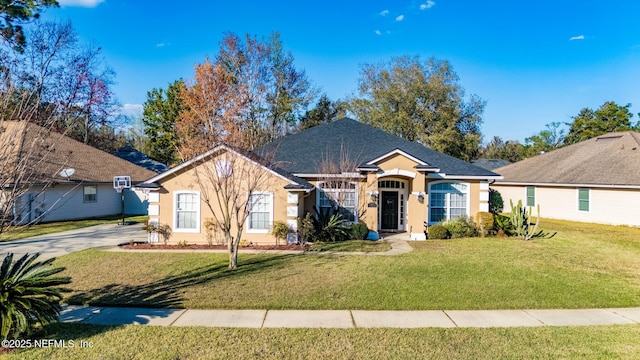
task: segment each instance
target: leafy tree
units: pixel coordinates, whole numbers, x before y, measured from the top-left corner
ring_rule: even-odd
[[[178,161],[177,146],[177,137],[175,125],[180,116],[180,112],[184,109],[181,92],[184,87],[184,81],[178,80],[173,83],[169,84],[166,91],[161,88],[153,89],[147,93],[147,100],[144,104],[143,116],[142,121],[144,125],[144,132],[147,137],[148,154],[151,158],[166,164],[173,164]]]
[[[506,142],[497,136],[494,136],[488,144],[480,149],[481,156],[484,158],[497,159],[503,159],[512,162],[516,162],[522,160],[526,151],[525,146],[517,141],[507,140]]]
[[[61,267],[55,268],[51,267],[54,258],[41,262],[35,262],[40,253],[31,255],[27,254],[14,262],[13,254],[9,253],[4,259],[0,268],[0,335],[1,339],[14,338],[31,333],[38,324],[45,325],[56,321],[61,309],[60,304],[62,296],[58,286],[70,283],[70,277],[52,276],[65,270]]]
[[[246,148],[253,149],[285,135],[294,124],[300,113],[316,95],[304,71],[295,68],[292,54],[284,50],[278,33],[272,33],[268,40],[259,40],[255,37],[247,35],[243,39],[230,32],[222,41],[215,62],[233,75],[230,79],[245,91],[246,101],[242,110],[242,116]]]
[[[256,135],[252,126],[244,121],[244,115],[249,99],[247,93],[246,86],[234,81],[234,74],[221,64],[213,63],[208,59],[195,67],[195,76],[193,84],[187,84],[180,93],[183,109],[176,124],[176,131],[179,139],[178,152],[181,159],[186,160],[204,152],[218,143],[223,142],[238,148],[249,148]]]
[[[631,122],[633,115],[629,110],[631,103],[621,106],[612,101],[608,101],[595,111],[588,108],[583,108],[578,115],[573,118],[573,122],[569,124],[570,129],[564,141],[564,145],[568,145],[576,143],[604,134],[611,132],[626,131],[638,129],[638,125]]]
[[[361,121],[380,128],[411,141],[417,141],[434,149],[467,161],[477,158],[481,136],[480,129],[485,102],[475,95],[471,96],[468,101],[464,100],[464,90],[459,84],[459,78],[447,61],[431,58],[424,63],[417,57],[404,56],[396,58],[392,58],[390,62],[374,64],[366,64],[362,66],[359,82],[359,97],[351,99],[350,108]]]
[[[13,46],[19,51],[23,50],[26,40],[23,31],[22,25],[30,20],[39,18],[39,11],[47,7],[55,7],[60,6],[56,0],[0,0],[0,36],[7,42]]]
[[[559,122],[553,122],[546,125],[546,129],[541,131],[537,134],[525,139],[526,155],[528,157],[533,156],[556,149],[564,145],[565,133],[564,129],[559,128],[562,124]]]
[[[299,127],[301,131],[321,124],[333,122],[332,121],[346,116],[347,103],[337,100],[339,101],[332,102],[324,93],[319,99],[314,108],[306,111],[304,115],[300,118]]]

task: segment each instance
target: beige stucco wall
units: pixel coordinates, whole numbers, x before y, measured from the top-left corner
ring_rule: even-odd
[[[535,197],[536,205],[540,205],[540,217],[606,224],[640,226],[640,190],[634,189],[590,188],[589,205],[589,211],[579,211],[578,206],[578,187],[561,187],[535,186]],[[519,200],[526,202],[526,186],[513,186],[494,184],[492,188],[500,192],[504,202],[504,212],[510,211],[510,199],[515,203]]]
[[[204,223],[208,218],[213,218],[213,213],[205,201],[206,195],[200,186],[195,175],[197,171],[191,166],[175,173],[160,181],[162,187],[157,198],[158,202],[152,202],[157,197],[150,195],[150,220],[157,220],[161,224],[168,224],[172,229],[171,243],[175,244],[181,241],[185,241],[190,244],[207,244],[207,238]],[[273,221],[281,221],[287,223],[288,219],[292,226],[295,222],[295,218],[302,212],[297,203],[288,203],[288,192],[283,188],[288,184],[286,180],[268,171],[265,180],[261,181],[262,186],[254,190],[268,192],[273,194]],[[200,228],[198,232],[183,231],[175,229],[175,193],[180,191],[196,191],[200,193]],[[247,221],[241,238],[256,244],[275,244],[275,238],[269,233],[249,233]],[[257,166],[243,160],[235,162],[234,166],[246,166],[254,171]],[[214,195],[210,195],[213,211],[221,211]],[[287,214],[288,207],[297,207],[295,213],[289,216]],[[214,164],[219,158],[211,158],[208,163]],[[232,225],[232,234],[236,234],[236,226]],[[301,193],[297,198],[301,201]],[[153,214],[157,208],[157,215]],[[263,167],[261,171],[266,171]]]

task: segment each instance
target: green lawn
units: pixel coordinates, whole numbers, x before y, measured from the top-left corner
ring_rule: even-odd
[[[33,225],[16,227],[11,229],[7,232],[0,235],[0,242],[5,241],[16,240],[41,235],[76,229],[103,224],[117,223],[122,221],[121,216],[112,216],[108,217],[82,220],[78,220],[59,222],[54,222],[38,224]],[[125,222],[144,222],[149,216],[144,215],[142,216],[129,216],[125,217]]]
[[[3,357],[9,359],[193,359],[414,359],[428,358],[445,359],[640,359],[640,325],[583,327],[498,328],[482,329],[296,329],[235,329],[192,327],[188,328],[139,326],[107,327],[71,324],[63,324],[55,327],[55,339],[74,340],[74,348],[28,349],[14,352]],[[80,348],[80,340],[93,343],[91,348]]]
[[[541,225],[546,230],[559,232],[553,239],[540,239],[527,242],[515,239],[482,238],[411,242],[416,250],[399,256],[334,255],[307,254],[303,255],[264,255],[240,254],[238,270],[228,271],[226,254],[198,253],[116,253],[94,250],[84,251],[59,258],[56,263],[68,269],[62,274],[72,276],[71,292],[66,297],[67,303],[126,306],[236,309],[505,309],[629,307],[640,306],[640,229],[544,220]]]

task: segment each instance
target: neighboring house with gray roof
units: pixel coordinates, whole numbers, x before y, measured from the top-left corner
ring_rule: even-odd
[[[198,190],[191,179],[193,170],[203,162],[214,163],[225,152],[249,162],[253,161],[273,173],[274,186],[259,192],[265,196],[258,211],[251,210],[247,224],[246,239],[254,243],[274,243],[274,238],[269,234],[274,221],[283,221],[296,230],[296,219],[315,208],[322,209],[336,207],[352,222],[364,222],[371,231],[408,232],[412,239],[424,239],[424,222],[431,224],[461,216],[474,216],[481,211],[488,211],[489,182],[501,178],[497,174],[354,120],[346,118],[317,126],[295,134],[288,135],[255,151],[256,159],[222,145],[188,162],[148,180],[143,186],[155,188],[150,195],[150,220],[173,225],[174,236],[177,232],[188,233],[173,237],[191,242],[206,242],[203,225],[209,211],[197,198]],[[187,204],[194,210],[185,210],[182,203]]]
[[[540,205],[541,217],[608,224],[640,226],[640,158],[640,133],[628,131],[605,134],[582,142],[558,149],[494,170],[504,177],[490,186],[501,193],[507,211],[509,200],[517,201],[522,200],[525,205],[535,206]]]
[[[506,166],[512,164],[509,161],[501,159],[486,159],[482,158],[484,159],[478,159],[472,162],[473,165],[492,171],[495,169]]]
[[[151,171],[58,133],[25,121],[1,121],[0,126],[0,154],[3,158],[4,179],[9,179],[8,173],[23,173],[28,175],[14,181],[9,180],[1,184],[5,191],[9,191],[13,188],[25,189],[12,199],[12,218],[19,224],[30,223],[34,221],[49,222],[115,215],[121,213],[121,196],[113,188],[113,176],[130,175],[133,183],[141,182],[156,174]],[[147,214],[147,205],[144,193],[130,189],[125,192],[125,209],[128,214]]]
[[[134,164],[157,173],[161,173],[169,169],[167,165],[155,160],[151,159],[147,155],[136,149],[131,146],[125,146],[112,153],[116,156],[120,158],[128,161]]]

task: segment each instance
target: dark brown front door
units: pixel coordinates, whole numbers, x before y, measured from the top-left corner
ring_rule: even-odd
[[[392,229],[394,230],[398,229],[398,192],[385,192],[384,190],[381,194],[381,229]]]

